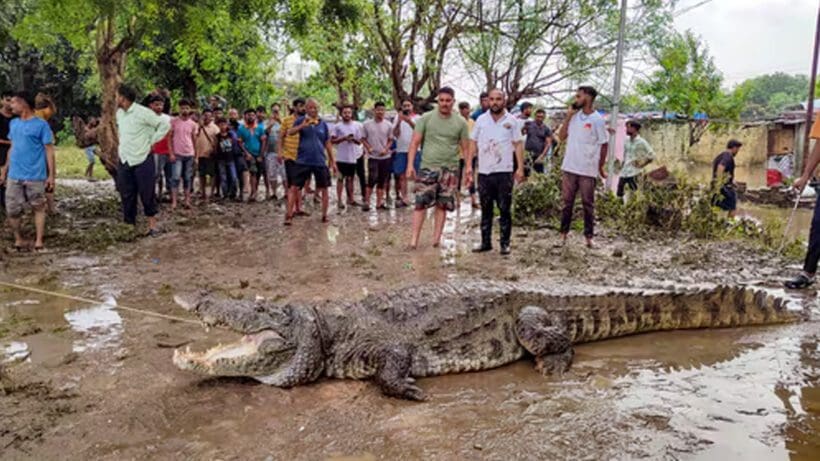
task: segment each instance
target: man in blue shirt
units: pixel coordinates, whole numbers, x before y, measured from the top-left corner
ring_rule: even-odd
[[[266,151],[267,135],[265,129],[264,124],[259,122],[256,112],[252,109],[247,109],[244,114],[245,123],[238,126],[237,134],[239,138],[239,143],[247,163],[247,171],[243,172],[243,181],[246,185],[250,176],[250,194],[247,201],[251,202],[256,201],[259,181],[264,173],[264,156],[261,154]]]
[[[9,138],[11,144],[6,164],[0,172],[0,183],[6,183],[6,208],[9,224],[15,235],[15,248],[21,252],[27,245],[21,234],[21,218],[26,204],[33,209],[36,230],[35,251],[42,251],[46,214],[46,190],[54,187],[55,160],[52,133],[48,123],[34,115],[35,98],[33,94],[26,92],[17,92],[11,102],[13,113],[19,117],[10,121]]]
[[[487,92],[481,92],[480,95],[480,107],[475,110],[472,114],[470,118],[475,121],[483,114],[488,110],[490,106],[489,95]]]
[[[296,119],[292,128],[288,129],[287,135],[292,136],[299,132],[299,144],[293,179],[294,184],[300,191],[312,176],[315,180],[317,191],[321,193],[322,201],[322,222],[328,222],[327,212],[329,204],[328,189],[331,183],[328,161],[335,176],[337,173],[337,169],[330,140],[328,125],[319,118],[317,101],[313,99],[308,99],[305,106],[306,114]],[[292,215],[287,215],[285,224],[289,226],[292,222]],[[294,210],[292,203],[288,205],[288,210]],[[295,197],[288,196],[289,201],[295,200]]]

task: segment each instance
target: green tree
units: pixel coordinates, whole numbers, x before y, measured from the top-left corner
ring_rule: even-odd
[[[608,0],[473,0],[469,9],[469,20],[465,25],[466,33],[459,35],[458,46],[462,59],[471,75],[475,76],[478,84],[485,89],[500,88],[507,94],[508,106],[513,107],[520,99],[547,95],[565,91],[568,83],[585,80],[597,71],[613,67],[620,12],[619,3]],[[657,43],[668,33],[674,0],[643,0],[633,4],[626,29],[628,50],[636,51]]]
[[[0,18],[0,88],[15,90],[19,89],[44,92],[53,98],[58,108],[58,115],[53,119],[53,126],[57,129],[62,126],[62,118],[73,113],[87,114],[97,112],[98,99],[87,94],[85,88],[93,74],[81,52],[62,39],[45,48],[39,49],[18,40],[13,34],[15,27],[30,10],[32,1],[28,0],[8,0],[4,5],[4,10]]]
[[[389,79],[394,107],[398,106],[403,99],[410,99],[420,106],[425,105],[434,100],[436,90],[440,85],[446,59],[457,36],[463,32],[468,19],[468,2],[464,0],[362,0],[366,3],[362,15],[362,29],[365,39],[381,70]]]
[[[746,94],[742,116],[748,118],[776,116],[788,106],[798,104],[806,100],[808,96],[809,80],[806,75],[791,75],[780,72],[747,79],[738,86]]]
[[[299,51],[302,56],[319,64],[319,72],[310,78],[305,88],[311,90],[309,94],[322,96],[327,100],[328,93],[320,87],[330,84],[335,92],[334,99],[322,101],[337,108],[349,103],[361,109],[366,101],[390,97],[389,81],[376,55],[372,52],[365,36],[361,31],[361,13],[365,3],[357,0],[339,2],[346,8],[334,12],[322,11],[316,17],[304,22],[305,32],[295,34]]]
[[[659,69],[652,73],[647,80],[638,83],[637,88],[639,93],[652,99],[655,106],[661,110],[687,116],[689,120],[689,147],[695,145],[710,126],[709,119],[725,119],[738,120],[745,96],[742,89],[730,93],[722,89],[723,77],[710,56],[706,47],[689,30],[687,32],[672,37],[667,45],[662,47],[653,53]]]
[[[31,10],[15,27],[14,34],[19,40],[41,49],[63,40],[78,50],[91,56],[100,82],[102,124],[98,132],[101,158],[107,170],[113,174],[118,164],[116,122],[116,90],[125,78],[128,55],[143,53],[146,60],[163,56],[174,46],[168,61],[184,72],[193,74],[187,82],[197,84],[211,78],[211,83],[220,89],[229,82],[240,85],[244,82],[232,82],[237,63],[236,56],[219,56],[234,53],[231,49],[212,48],[210,40],[219,45],[235,45],[247,40],[243,31],[233,31],[234,26],[246,26],[257,35],[271,24],[292,21],[297,25],[303,16],[319,8],[334,9],[317,0],[276,1],[253,0],[31,0]],[[252,66],[260,62],[258,43],[252,40],[247,62]],[[167,44],[161,36],[171,35]],[[172,27],[181,23],[188,27]]]

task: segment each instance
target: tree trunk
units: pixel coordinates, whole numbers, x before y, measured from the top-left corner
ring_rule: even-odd
[[[116,177],[117,166],[119,162],[118,149],[118,138],[116,122],[116,113],[117,109],[116,98],[117,90],[123,79],[125,58],[125,54],[122,50],[111,49],[110,43],[104,50],[98,50],[97,57],[97,63],[102,89],[101,120],[97,132],[100,158],[106,170],[112,177]]]
[[[195,79],[188,73],[183,80],[183,94],[185,98],[195,102],[197,101],[197,84]]]

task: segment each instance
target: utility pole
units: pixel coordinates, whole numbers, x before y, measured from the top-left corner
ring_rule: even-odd
[[[608,177],[606,183],[607,189],[611,189],[614,181],[615,150],[616,140],[616,130],[617,130],[621,96],[621,83],[623,64],[624,45],[627,10],[627,0],[621,0],[620,20],[616,54],[616,61],[613,96],[613,105],[610,117],[610,138],[608,146],[607,161],[607,171]]]
[[[818,53],[820,53],[820,5],[818,8],[813,57],[812,60],[812,68],[810,76],[809,96],[808,98],[804,141],[803,144],[803,159],[802,164],[804,169],[808,162],[810,135],[813,118],[816,80],[818,69]]]

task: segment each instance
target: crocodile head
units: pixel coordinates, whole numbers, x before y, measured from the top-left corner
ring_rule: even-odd
[[[299,317],[291,306],[264,305],[258,303],[238,301],[198,294],[175,296],[175,301],[184,308],[195,313],[207,323],[224,326],[243,333],[248,333],[239,340],[229,344],[216,346],[203,352],[195,352],[188,349],[174,351],[173,363],[179,368],[211,376],[243,376],[252,377],[264,381],[266,377],[279,376],[294,364],[297,348]]]
[[[272,330],[266,330],[245,336],[238,341],[225,345],[219,345],[203,352],[194,352],[189,349],[183,350],[174,351],[173,363],[179,368],[213,376],[238,376],[261,377],[274,375],[287,367],[291,362],[296,350],[296,345]]]

